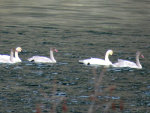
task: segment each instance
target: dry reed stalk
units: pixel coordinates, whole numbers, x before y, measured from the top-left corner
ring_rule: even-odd
[[[44,98],[50,99],[52,101],[50,111],[48,112],[53,113],[57,113],[57,110],[56,109],[58,105],[59,104],[64,100],[65,100],[66,97],[62,97],[56,96],[57,88],[57,79],[56,81],[54,78],[53,83],[52,93],[50,97],[43,91],[41,89],[40,91]],[[65,101],[63,105],[64,105],[62,108],[62,109],[65,113],[67,110],[66,102]],[[41,110],[40,106],[38,105],[36,108],[36,113],[42,113]],[[60,101],[57,101],[58,100]]]
[[[99,91],[99,87],[102,83],[104,76],[105,76],[106,68],[103,68],[100,74],[100,76],[97,76],[95,67],[93,70],[93,74],[95,79],[94,89],[94,93],[90,96],[91,102],[91,104],[88,110],[88,113],[94,113],[94,111],[95,111],[99,108],[100,108],[101,105],[104,104],[106,105],[103,111],[105,113],[109,112],[109,108],[112,108],[112,110],[116,110],[116,105],[115,103],[111,101],[99,102],[99,99],[98,101],[97,97],[102,95],[107,92],[109,93],[109,96],[112,96],[112,92],[116,89],[116,86],[115,85],[109,86],[110,87],[104,89],[103,92],[101,92]],[[123,111],[124,106],[123,108],[123,103],[121,100],[119,106],[121,111],[122,109]],[[99,103],[99,105],[95,105],[98,103]]]
[[[41,109],[39,104],[37,105],[36,106],[36,113],[41,113]]]
[[[106,70],[106,68],[103,68],[101,72],[99,77],[97,79],[96,74],[97,76],[96,71],[94,68],[93,73],[95,77],[95,82],[94,95],[93,93],[92,98],[95,98],[93,99],[92,100],[92,104],[90,106],[88,110],[88,113],[93,113],[96,100],[97,96],[100,96],[98,95],[102,93],[99,93],[99,90],[98,90],[104,76],[104,74]]]

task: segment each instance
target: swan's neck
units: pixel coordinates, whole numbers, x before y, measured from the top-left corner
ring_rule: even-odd
[[[14,62],[14,53],[12,49],[11,48],[10,57],[10,61],[13,62]]]
[[[15,58],[19,59],[17,58],[19,58],[18,53],[19,52],[15,51]]]
[[[18,61],[22,61],[21,60],[18,55],[18,51],[15,51],[15,59],[17,59]]]
[[[136,63],[138,67],[138,68],[142,68],[141,63],[140,65],[139,56],[141,55],[136,55]]]
[[[53,62],[57,62],[56,61],[54,57],[53,52],[54,51],[50,50],[50,58]]]
[[[110,62],[109,58],[109,54],[110,53],[106,52],[105,57],[105,61]]]
[[[110,53],[106,52],[105,57],[105,61],[110,64],[112,64],[112,63],[109,59],[109,54]]]

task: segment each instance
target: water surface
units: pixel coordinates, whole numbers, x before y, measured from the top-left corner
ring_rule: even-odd
[[[105,52],[109,49],[114,50],[114,55],[109,58],[114,62],[119,58],[135,61],[135,55],[136,51],[141,51],[145,57],[144,59],[140,59],[143,68],[142,70],[130,69],[117,69],[111,68],[106,70],[100,83],[98,88],[100,93],[95,104],[94,113],[104,112],[123,112],[127,113],[134,112],[148,112],[150,104],[150,79],[149,62],[150,58],[149,54],[150,48],[149,42],[150,32],[150,20],[149,22],[150,14],[150,2],[147,0],[139,1],[141,0],[113,0],[109,1],[103,0],[68,0],[57,1],[53,0],[29,0],[31,1],[23,0],[22,1],[16,0],[0,0],[0,54],[9,54],[10,49],[13,47],[21,46],[23,50],[19,55],[23,62],[21,63],[11,65],[7,64],[0,64],[0,112],[26,112],[35,113],[39,107],[42,113],[50,112],[50,110],[54,104],[57,108],[57,112],[61,112],[64,110],[64,106],[67,107],[67,112],[77,113],[87,113],[89,108],[92,104],[92,100],[91,98],[94,93],[95,79],[99,76],[103,69],[99,67],[97,69],[79,64],[78,60],[91,57],[104,58]],[[38,55],[49,56],[49,47],[56,47],[59,52],[54,54],[57,61],[57,64],[37,64],[28,62],[26,59],[34,55]]]

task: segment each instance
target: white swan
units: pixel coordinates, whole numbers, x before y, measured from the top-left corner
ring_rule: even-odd
[[[143,59],[145,57],[139,52],[137,52],[136,55],[136,63],[135,63],[131,61],[126,60],[118,59],[118,62],[113,64],[113,67],[128,67],[133,68],[142,69],[142,65],[140,64],[139,57],[140,55]]]
[[[21,62],[21,61],[18,55],[18,52],[21,52],[22,48],[21,50],[21,47],[17,47],[16,49],[11,49],[10,55],[0,55],[0,63],[14,63]],[[15,58],[14,55],[14,51],[15,53]]]
[[[0,63],[15,63],[14,60],[14,55],[13,57],[14,53],[14,49],[11,49],[10,56],[8,55],[0,55]]]
[[[56,63],[56,61],[53,54],[54,50],[56,52],[58,52],[58,50],[54,48],[51,48],[50,51],[50,58],[42,56],[34,56],[28,59],[28,61],[32,61],[38,63]]]
[[[94,58],[87,59],[83,60],[79,60],[79,62],[84,64],[87,65],[92,65],[90,66],[94,65],[97,66],[95,65],[100,65],[107,66],[112,65],[112,63],[109,59],[109,55],[112,55],[113,53],[113,51],[112,50],[108,50],[105,55],[105,61],[104,59]]]

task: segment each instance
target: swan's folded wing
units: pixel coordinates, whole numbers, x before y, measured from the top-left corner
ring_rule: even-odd
[[[42,63],[52,62],[50,58],[42,56],[34,56],[30,58],[29,57],[28,61],[41,62],[41,63],[44,62]]]
[[[128,60],[118,59],[118,62],[124,62]]]
[[[118,62],[114,63],[113,66],[116,67],[137,67],[136,63],[126,60],[118,59]]]
[[[96,58],[91,58],[91,63],[89,64],[94,65],[108,65],[106,61],[102,59]]]
[[[15,63],[11,61],[10,56],[6,56],[8,57],[0,57],[0,63]]]
[[[10,59],[10,56],[8,55],[0,55],[0,59]]]

